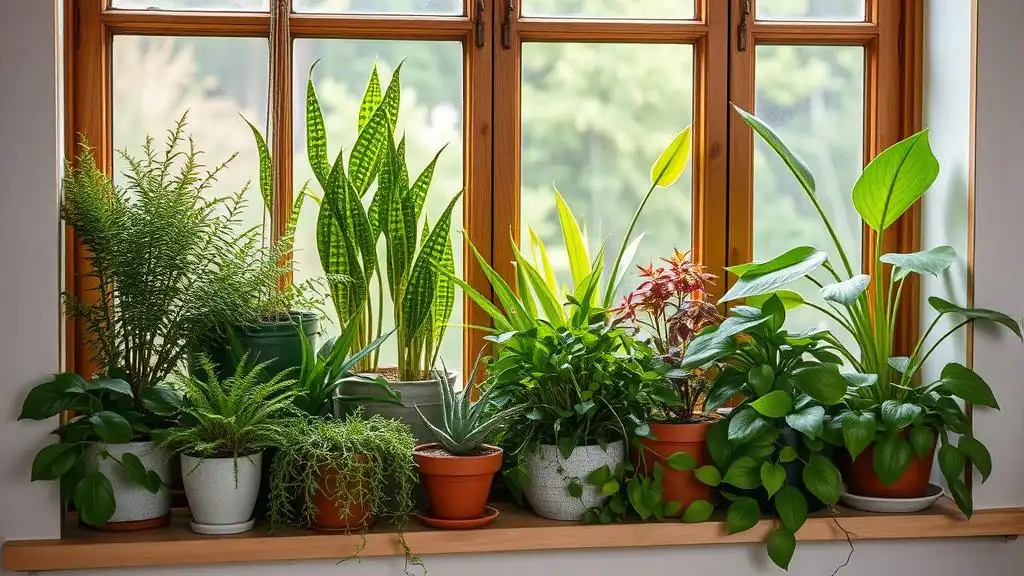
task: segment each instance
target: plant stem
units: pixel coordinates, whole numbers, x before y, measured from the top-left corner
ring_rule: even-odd
[[[614,296],[615,282],[623,255],[630,241],[633,231],[644,208],[657,186],[657,183],[653,183],[635,212],[624,236],[612,268],[603,303],[604,308],[610,308]]]

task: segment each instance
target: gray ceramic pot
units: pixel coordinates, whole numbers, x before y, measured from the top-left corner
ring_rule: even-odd
[[[436,441],[422,422],[415,406],[432,422],[441,422],[442,412],[440,392],[436,380],[416,381],[394,382],[389,385],[401,395],[402,405],[364,399],[349,401],[345,397],[357,396],[362,397],[384,397],[384,392],[375,385],[356,382],[346,382],[335,392],[335,417],[345,417],[362,407],[365,417],[379,414],[387,418],[397,419],[409,426],[417,444]],[[454,371],[449,371],[447,376],[450,383],[454,383],[457,375]]]

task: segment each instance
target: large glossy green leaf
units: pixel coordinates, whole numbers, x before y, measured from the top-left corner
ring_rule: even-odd
[[[33,461],[31,471],[31,481],[44,481],[55,480],[69,471],[77,463],[84,453],[87,444],[80,442],[73,443],[60,443],[48,445],[39,451]]]
[[[976,405],[999,408],[998,403],[989,385],[974,371],[958,363],[949,363],[943,368],[938,389]]]
[[[688,126],[680,132],[662,152],[652,166],[651,171],[651,183],[656,186],[665,187],[671,186],[681,175],[689,159],[691,146],[691,127]]]
[[[937,275],[949,268],[956,259],[957,255],[953,248],[949,246],[940,246],[929,250],[906,254],[898,253],[885,254],[880,258],[881,262],[890,264],[894,267],[893,276],[895,280],[901,280],[911,273]]]
[[[815,181],[810,171],[801,159],[794,154],[768,125],[755,116],[734,105],[734,108],[740,116],[780,157],[794,175],[804,190],[809,194],[815,194]]]
[[[774,390],[754,400],[749,406],[762,415],[771,418],[780,418],[786,415],[793,407],[792,397],[788,392],[781,390]]]
[[[102,472],[90,472],[79,482],[74,491],[74,503],[83,522],[93,526],[103,526],[113,515],[116,508],[112,484]]]
[[[760,474],[762,483],[770,498],[775,495],[782,487],[786,480],[786,472],[782,464],[766,461],[761,464]]]
[[[800,432],[811,439],[817,438],[821,433],[824,421],[825,411],[823,407],[814,405],[816,406],[809,406],[797,412],[789,414],[785,417],[786,423],[792,428]]]
[[[825,285],[820,290],[820,294],[823,299],[829,301],[844,305],[850,305],[854,303],[867,288],[871,280],[870,276],[863,274],[859,274],[841,282]]]
[[[801,247],[789,251],[773,259],[742,270],[742,274],[726,294],[718,302],[727,302],[751,296],[759,295],[778,290],[787,284],[804,277],[818,269],[827,259],[827,253],[808,247]]]
[[[852,458],[856,459],[864,449],[874,441],[876,433],[876,421],[873,412],[850,412],[842,421],[842,434],[845,447]]]
[[[769,321],[771,317],[763,316],[751,318],[731,316],[726,319],[716,328],[702,332],[692,340],[685,350],[681,367],[685,370],[697,368],[728,354],[734,349],[733,338],[737,335]]]
[[[438,264],[444,257],[445,252],[450,246],[450,237],[451,215],[456,203],[461,196],[461,192],[454,196],[438,220],[428,239],[424,244],[413,265],[401,301],[403,336],[408,343],[422,330],[432,309],[437,287]]]
[[[818,453],[812,453],[802,473],[802,477],[807,490],[823,502],[830,505],[837,503],[842,493],[842,483],[839,471],[833,463],[827,458]]]
[[[731,464],[726,472],[722,481],[727,484],[743,489],[752,489],[757,488],[760,484],[760,466],[758,462],[749,456],[744,456],[737,459]]]
[[[958,451],[965,457],[969,459],[982,476],[982,482],[986,481],[992,472],[992,460],[991,455],[987,448],[979,441],[971,435],[963,435],[958,442]]]
[[[357,130],[361,132],[377,108],[380,106],[382,98],[382,88],[380,82],[376,63],[372,69],[370,78],[361,103],[359,112]]]
[[[943,444],[938,451],[938,460],[941,471],[946,478],[960,478],[963,474],[966,463],[964,456],[960,453],[956,447],[950,444]]]
[[[795,552],[796,544],[795,535],[793,531],[783,526],[776,528],[770,532],[766,544],[767,552],[772,562],[784,570],[788,570],[789,565]]]
[[[744,302],[750,306],[760,308],[770,299],[774,297],[779,299],[787,311],[797,308],[803,305],[805,301],[802,295],[796,291],[784,289],[780,289],[775,291],[760,295],[747,297]]]
[[[243,116],[243,119],[249,127],[253,135],[256,142],[259,166],[259,186],[265,209],[268,214],[272,212],[273,208],[272,175],[272,164],[269,149],[265,140],[259,129]]]
[[[735,413],[731,414],[729,420],[728,437],[730,442],[735,445],[741,445],[757,437],[768,430],[772,427],[772,421],[749,406],[745,406],[736,409]]]
[[[939,164],[931,150],[928,139],[928,131],[924,130],[889,147],[873,159],[865,169],[855,185],[852,194],[853,204],[863,220],[875,231],[882,231],[888,228],[928,190],[938,175]]]
[[[880,408],[880,412],[883,424],[888,428],[892,430],[902,430],[916,421],[922,414],[922,408],[916,404],[910,403],[905,403],[894,400],[885,400]]]
[[[111,411],[100,411],[90,417],[89,420],[98,436],[107,442],[112,443],[122,443],[129,442],[132,438],[132,428],[128,420],[118,413]]]
[[[557,212],[570,267],[571,276],[574,285],[578,285],[591,273],[591,264],[584,236],[576,219],[562,196],[556,188],[554,192]]]
[[[892,484],[902,476],[910,462],[912,455],[912,447],[899,433],[889,432],[875,446],[873,452],[873,469],[880,480],[887,486]]]
[[[928,302],[935,310],[941,314],[957,314],[973,320],[983,320],[996,322],[1004,326],[1015,334],[1021,339],[1022,336],[1019,323],[1014,319],[1005,314],[993,310],[973,308],[963,308],[938,297],[933,296],[928,298]]]
[[[839,403],[843,398],[846,392],[846,380],[840,373],[837,366],[832,364],[817,364],[796,370],[791,375],[792,381],[796,387],[816,400],[827,406]]]
[[[729,534],[734,534],[748,530],[754,527],[760,519],[760,511],[757,503],[754,499],[747,497],[742,497],[737,499],[729,505],[726,516],[727,529]]]
[[[795,532],[800,529],[807,519],[808,509],[806,499],[802,493],[797,489],[791,486],[784,486],[778,492],[775,497],[774,502],[779,518],[785,527]]]
[[[308,75],[306,97],[306,123],[307,155],[312,170],[325,194],[327,188],[329,176],[332,168],[329,159],[327,147],[327,137],[322,113],[312,79],[314,71],[319,61],[312,64]]]
[[[682,521],[688,523],[700,523],[709,519],[714,511],[714,506],[709,502],[705,500],[694,500],[687,508],[683,516]]]

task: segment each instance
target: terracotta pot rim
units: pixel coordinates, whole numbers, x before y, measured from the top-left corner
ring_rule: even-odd
[[[671,443],[700,443],[705,442],[710,428],[714,423],[713,421],[705,422],[681,423],[653,422],[648,423],[654,438],[642,438],[646,442]]]
[[[488,453],[466,456],[457,456],[449,453],[447,456],[437,456],[424,452],[428,450],[435,449],[445,450],[439,442],[432,442],[415,446],[413,452],[414,456],[425,459],[450,461],[452,460],[475,461],[490,459],[503,454],[502,448],[488,444],[481,444],[480,447],[488,450]]]

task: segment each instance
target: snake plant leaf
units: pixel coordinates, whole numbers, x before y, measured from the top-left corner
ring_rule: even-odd
[[[751,296],[755,296],[775,291],[789,283],[806,276],[819,268],[827,259],[827,253],[810,247],[800,247],[791,250],[767,262],[759,263],[755,266],[746,268],[730,290],[720,299],[719,303],[731,301]]]
[[[401,93],[401,88],[400,75],[404,60],[396,68],[382,98],[380,105],[386,112],[390,121],[390,132],[394,132],[399,116]]]
[[[309,191],[308,181],[302,187],[295,199],[291,210],[289,213],[285,228],[284,235],[282,239],[283,247],[286,252],[291,252],[294,246],[294,241],[299,219],[300,218],[305,199],[308,197],[315,198]]]
[[[358,121],[358,132],[362,132],[369,120],[380,105],[382,100],[382,88],[380,82],[376,63],[372,69],[369,81],[360,106]]]
[[[405,222],[405,213],[402,207],[402,198],[403,192],[399,190],[398,165],[398,154],[392,133],[387,133],[388,146],[378,185],[384,188],[382,205],[381,222],[386,241],[388,285],[391,297],[394,302],[400,301],[400,290],[404,282],[409,264],[409,252],[408,245],[415,242],[407,237],[408,229]]]
[[[343,162],[339,155],[329,178],[319,216],[317,230],[318,250],[339,320],[346,321],[361,309],[365,296],[365,282],[358,264],[358,255],[354,239],[347,235],[344,228],[344,212],[346,204],[347,186],[345,180]]]
[[[397,172],[395,172],[397,187],[401,192],[403,200],[407,197],[410,186],[410,181],[407,160],[407,140],[404,133],[402,139],[398,142],[397,149]]]
[[[517,267],[517,274],[523,274],[529,287],[525,289],[520,286],[520,295],[531,293],[530,289],[536,296],[547,320],[556,325],[563,325],[565,321],[565,315],[557,294],[544,279],[534,265],[526,259],[517,246],[510,240],[515,255]]]
[[[422,213],[422,211],[429,188],[431,184],[437,162],[441,154],[446,149],[447,144],[439,150],[428,164],[419,175],[408,191],[407,200],[412,209],[410,212],[413,217],[413,221],[418,221]]]
[[[531,250],[533,253],[535,262],[539,259],[544,272],[544,282],[551,294],[558,294],[558,287],[554,269],[550,261],[545,245],[532,227],[527,228],[530,236]]]
[[[359,198],[365,195],[381,167],[382,161],[381,156],[384,154],[391,123],[384,108],[379,106],[359,133],[349,155],[348,172],[348,178],[351,186]]]
[[[949,268],[957,258],[955,250],[949,246],[940,246],[929,250],[905,254],[896,253],[886,254],[880,258],[881,262],[893,265],[893,280],[901,280],[911,273],[937,275]]]
[[[1021,330],[1018,322],[1007,315],[994,310],[974,308],[965,308],[958,306],[939,297],[932,296],[927,300],[930,306],[942,315],[947,314],[956,314],[972,320],[983,320],[995,322],[1002,325],[1013,332],[1018,338],[1022,338]]]
[[[438,220],[430,235],[417,256],[409,274],[409,278],[401,297],[402,337],[410,343],[422,330],[432,309],[436,293],[438,272],[437,263],[443,259],[445,250],[450,244],[451,213],[463,192],[459,191],[452,199]]]
[[[306,104],[306,121],[307,155],[312,170],[322,189],[326,192],[329,176],[332,168],[329,160],[327,148],[327,137],[322,113],[312,79],[314,71],[319,61],[318,59],[311,65],[307,81]]]
[[[897,143],[883,151],[868,164],[855,185],[852,194],[853,204],[863,220],[877,233],[888,228],[928,190],[938,175],[939,164],[930,147],[927,130],[923,130]]]
[[[553,190],[555,194],[556,208],[565,246],[568,256],[573,284],[578,286],[591,272],[591,265],[584,237],[577,220],[563,197],[557,189]]]
[[[436,282],[434,304],[432,310],[432,322],[433,340],[435,348],[430,356],[436,357],[440,349],[440,345],[452,314],[455,300],[455,284],[451,279],[455,274],[454,252],[450,232],[444,243],[444,251],[440,260],[437,264],[439,271]],[[422,244],[426,246],[426,240]]]
[[[358,245],[362,264],[362,276],[368,279],[375,273],[377,261],[376,238],[373,236],[369,221],[357,194],[350,185],[346,185],[345,199],[346,203],[345,224],[343,228],[350,237]]]
[[[844,305],[850,305],[854,303],[867,288],[871,280],[870,276],[863,274],[858,274],[849,279],[839,282],[823,286],[820,290],[820,295],[824,300]]]
[[[273,209],[272,176],[272,165],[271,158],[268,146],[263,136],[257,127],[242,115],[243,119],[252,131],[257,147],[259,166],[259,187],[264,202],[264,206],[267,213],[271,213]]]
[[[778,155],[788,167],[807,194],[813,196],[816,190],[814,177],[804,162],[795,154],[787,146],[771,127],[755,116],[733,104],[733,107],[740,116]]]
[[[672,185],[681,175],[690,156],[691,142],[691,127],[687,125],[671,142],[662,152],[652,166],[650,174],[653,186],[667,187]]]

